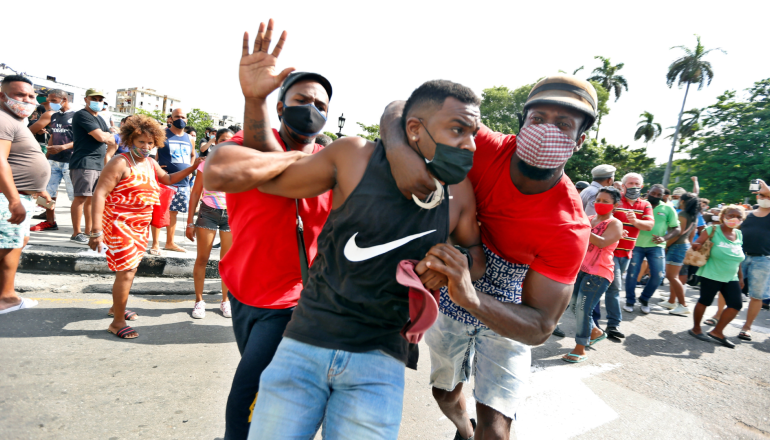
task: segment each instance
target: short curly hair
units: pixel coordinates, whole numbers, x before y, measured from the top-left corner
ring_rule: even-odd
[[[142,135],[148,135],[153,138],[155,148],[163,148],[166,140],[165,132],[157,121],[145,115],[136,114],[130,117],[122,123],[120,129],[121,145],[126,146],[132,146],[135,139]]]
[[[744,207],[740,205],[732,204],[730,205],[724,206],[721,210],[719,214],[719,222],[723,224],[723,219],[727,212],[731,210],[737,210],[741,216],[741,220],[745,220],[746,216],[746,211]]]

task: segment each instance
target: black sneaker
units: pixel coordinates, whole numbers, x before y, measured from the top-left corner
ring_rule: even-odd
[[[558,324],[556,328],[552,333],[553,335],[559,337],[564,337],[567,335],[559,328]]]
[[[472,436],[467,439],[464,439],[459,433],[459,429],[456,433],[456,437],[455,435],[454,440],[473,440],[474,438],[474,436]],[[475,432],[476,425],[476,423],[475,419],[472,418],[470,419]]]
[[[89,241],[89,239],[86,235],[82,233],[78,233],[70,238],[70,241],[75,243],[84,245],[88,245]]]
[[[222,242],[218,243],[212,246],[213,249],[217,249],[221,248],[221,243]]]
[[[44,211],[39,214],[33,216],[32,219],[45,220],[46,218],[46,211]]]
[[[608,326],[605,331],[606,332],[608,336],[616,338],[621,339],[625,337],[625,335],[619,331],[617,327],[612,327]]]

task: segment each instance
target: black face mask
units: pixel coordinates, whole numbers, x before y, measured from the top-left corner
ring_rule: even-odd
[[[641,194],[641,188],[627,188],[625,193],[625,197],[631,200],[635,200],[638,199]]]
[[[321,133],[327,119],[314,105],[310,104],[286,107],[284,102],[283,114],[281,119],[291,130],[302,136],[314,136]]]
[[[648,196],[648,201],[652,204],[650,205],[656,206],[660,203],[661,199],[662,198],[652,196]]]
[[[434,157],[432,161],[428,161],[421,152],[417,143],[418,150],[426,162],[428,170],[438,179],[449,185],[457,184],[464,180],[473,165],[473,152],[468,150],[449,146],[445,144],[437,143],[420,119],[420,121],[427,133],[436,146]]]

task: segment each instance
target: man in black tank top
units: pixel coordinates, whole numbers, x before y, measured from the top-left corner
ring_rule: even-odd
[[[470,279],[483,276],[486,261],[481,248],[472,187],[465,177],[471,165],[475,133],[479,125],[479,99],[469,88],[447,81],[430,81],[414,91],[403,121],[413,149],[424,157],[433,176],[445,182],[443,200],[429,210],[403,198],[393,178],[381,143],[350,137],[342,138],[315,155],[254,152],[255,179],[260,180],[260,191],[289,198],[308,198],[333,190],[333,209],[318,240],[318,252],[299,302],[271,364],[262,374],[249,439],[311,438],[323,421],[325,438],[397,438],[400,423],[408,343],[399,333],[409,319],[408,289],[396,282],[396,266],[403,259],[421,260],[415,269],[427,288],[434,289],[447,285],[451,297],[475,295]],[[275,57],[254,75],[265,77],[258,95],[266,98],[281,82],[280,74],[274,74]],[[263,99],[257,111],[265,127],[269,126],[269,112]],[[268,135],[263,142],[277,142]],[[447,244],[449,239],[462,250]]]

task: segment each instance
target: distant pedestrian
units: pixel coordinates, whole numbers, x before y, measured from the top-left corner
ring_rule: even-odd
[[[589,187],[580,193],[580,195],[585,213],[589,216],[597,214],[593,207],[594,201],[600,189],[604,187],[613,185],[616,168],[611,165],[604,164],[593,168],[591,172],[592,174],[593,180]]]
[[[166,129],[165,138],[165,148],[158,149],[158,163],[167,173],[174,173],[190,168],[195,158],[193,139],[184,130],[187,125],[187,116],[182,108],[175,108],[171,115],[172,126]],[[190,187],[190,181],[189,177],[185,177],[175,184],[177,191],[170,205],[170,223],[166,228],[166,243],[163,250],[185,253],[186,250],[174,242],[178,213],[186,213],[189,205]],[[159,244],[159,229],[152,226],[152,244],[150,252],[155,255],[160,255]]]
[[[743,275],[740,268],[745,256],[742,248],[743,242],[742,232],[738,229],[745,218],[745,211],[743,207],[738,205],[728,205],[721,210],[720,217],[720,225],[707,227],[696,242],[692,244],[693,249],[698,250],[709,236],[713,244],[706,264],[699,269],[697,273],[700,278],[700,297],[694,310],[693,317],[694,324],[689,333],[698,339],[708,341],[702,332],[700,323],[707,307],[711,305],[716,295],[721,292],[726,304],[726,308],[712,330],[707,335],[721,344],[729,348],[735,348],[734,344],[725,337],[723,330],[732,321],[742,308],[742,295],[741,290],[744,285]]]
[[[583,181],[579,181],[575,183],[575,187],[577,190],[580,195],[582,192],[583,191],[590,186],[588,182]]]
[[[106,123],[98,114],[103,108],[104,93],[93,88],[86,91],[85,102],[85,108],[75,113],[72,119],[73,141],[73,149],[69,165],[69,172],[73,187],[74,197],[71,207],[71,216],[73,227],[73,234],[69,240],[79,244],[87,245],[92,226],[91,211],[91,202],[101,171],[117,149],[117,144]],[[81,231],[81,219],[85,217],[85,235]]]
[[[50,177],[51,170],[37,142],[24,121],[36,108],[36,97],[32,83],[29,79],[19,75],[9,75],[4,78],[0,86],[0,145],[0,315],[36,306],[38,301],[21,297],[15,292],[14,283],[22,249],[28,241],[30,220],[37,197],[42,196],[48,203],[52,200],[45,190]]]
[[[229,226],[225,192],[211,191],[204,188],[203,171],[205,164],[201,163],[197,168],[197,175],[191,192],[188,219],[185,234],[188,239],[193,241],[197,240],[197,256],[193,272],[195,293],[196,297],[192,317],[198,319],[204,318],[206,312],[205,308],[206,304],[202,297],[206,271],[214,240],[218,230],[221,244],[220,253],[220,260],[226,255],[232,244],[232,234]],[[220,310],[225,318],[232,318],[231,307],[228,297],[228,289],[223,280],[221,281],[222,299],[220,305]],[[215,139],[217,143],[227,142],[233,137],[234,133],[228,129],[220,129]],[[200,210],[196,222],[194,215],[198,206],[200,200]]]
[[[114,319],[107,330],[123,339],[135,338],[139,334],[127,324],[125,320],[136,320],[136,313],[126,310],[128,296],[137,269],[147,248],[148,230],[152,217],[153,206],[159,204],[159,182],[166,185],[174,184],[189,175],[194,168],[190,167],[169,175],[152,159],[148,157],[154,145],[163,145],[165,138],[162,128],[152,119],[143,115],[135,115],[121,127],[121,136],[125,144],[130,146],[130,152],[118,155],[106,165],[95,190],[93,204],[93,231],[90,235],[89,247],[97,252],[104,243],[107,247],[107,263],[110,270],[117,273],[113,288],[113,305],[108,313]]]
[[[670,286],[670,297],[668,301],[663,301],[657,305],[669,310],[669,314],[680,315],[689,315],[690,311],[687,307],[685,294],[686,290],[687,274],[680,274],[687,250],[691,247],[691,237],[695,234],[697,223],[697,218],[700,213],[700,204],[696,195],[692,193],[680,194],[679,204],[682,208],[678,215],[681,232],[677,235],[668,240],[668,247],[666,251],[666,264],[665,273]]]

